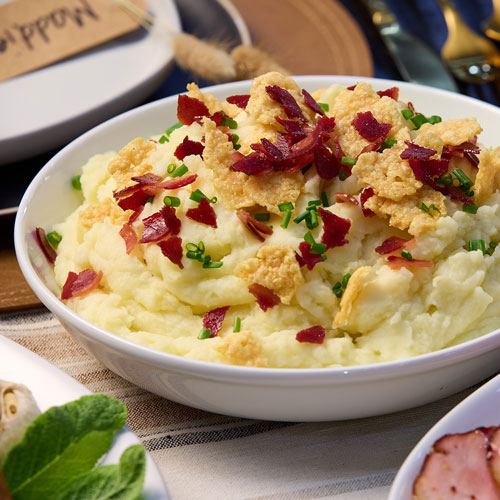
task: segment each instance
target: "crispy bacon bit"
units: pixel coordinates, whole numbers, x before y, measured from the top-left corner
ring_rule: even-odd
[[[370,111],[358,113],[351,123],[361,136],[371,142],[376,141],[381,138],[385,138],[392,127],[392,124],[379,123]]]
[[[340,168],[339,164],[336,157],[332,153],[324,144],[320,144],[316,149],[314,153],[314,161],[316,166],[316,170],[320,178],[327,180],[332,179],[339,174]]]
[[[409,141],[405,141],[407,148],[401,153],[400,158],[406,160],[412,159],[413,160],[427,160],[437,153],[434,149],[421,146],[415,143]]]
[[[410,268],[429,267],[433,267],[434,263],[430,260],[408,259],[398,256],[388,256],[388,264],[391,269],[398,270],[403,267]]]
[[[89,293],[96,288],[101,280],[103,275],[102,271],[96,272],[90,269],[85,269],[77,274],[70,271],[68,274],[67,280],[63,286],[61,294],[61,300],[66,300],[73,297],[77,297],[85,295]]]
[[[268,235],[273,234],[273,230],[267,225],[262,222],[257,220],[244,210],[237,210],[237,216],[247,228],[255,234],[260,241],[264,241],[265,237],[261,234]]]
[[[50,244],[47,238],[45,230],[41,227],[37,227],[34,232],[35,234],[35,238],[40,248],[47,259],[52,265],[55,261],[57,256],[56,252]]]
[[[322,109],[311,95],[309,92],[304,89],[302,89],[302,96],[303,94],[305,104],[314,112],[323,116],[325,113],[323,109]]]
[[[407,104],[408,109],[409,109],[415,114],[416,114],[416,110],[412,102],[409,101]]]
[[[350,220],[339,217],[331,212],[319,207],[318,206],[318,211],[323,221],[323,232],[321,242],[322,243],[327,245],[327,249],[347,244],[349,242],[345,238],[350,228],[351,224]]]
[[[415,242],[415,239],[408,240],[394,236],[392,236],[383,241],[381,245],[375,248],[375,252],[379,253],[381,255],[385,255],[401,249],[406,247]]]
[[[176,216],[174,207],[169,206],[165,206],[158,212],[157,212],[143,220],[144,225],[144,229],[139,243],[157,242],[169,235],[176,235],[180,233],[181,221]]]
[[[182,261],[183,252],[182,245],[182,239],[177,236],[172,236],[166,240],[160,241],[157,244],[161,250],[163,255],[169,259],[173,263],[179,266],[180,270],[184,268]]]
[[[129,224],[131,224],[136,221],[143,211],[144,210],[144,206],[140,206],[135,210],[129,218],[128,221]]]
[[[250,96],[251,95],[247,94],[245,95],[234,95],[227,98],[226,97],[226,101],[237,106],[242,109],[244,109],[247,107]]]
[[[435,190],[440,192],[444,195],[449,197],[450,199],[457,200],[464,204],[469,205],[473,203],[473,199],[467,197],[465,193],[459,188],[455,186],[451,185],[440,185],[428,179],[427,183]]]
[[[445,158],[450,159],[455,156],[456,157],[464,158],[468,160],[472,166],[477,167],[479,163],[479,159],[477,155],[480,154],[480,148],[475,144],[477,143],[470,141],[472,142],[466,142],[456,146],[446,145],[443,148],[442,157]],[[477,136],[475,139],[477,140]]]
[[[201,101],[195,98],[190,97],[186,95],[180,95],[178,99],[177,114],[179,122],[185,125],[191,125],[194,121],[200,122],[202,117],[206,116],[210,116],[209,110],[205,104]]]
[[[273,169],[272,165],[267,157],[260,153],[256,152],[245,156],[233,164],[229,169],[233,171],[246,173],[248,175],[261,176],[270,173]]]
[[[122,227],[119,233],[123,239],[125,243],[126,247],[126,254],[130,254],[137,244],[138,240],[135,230],[129,221],[122,226]]]
[[[323,344],[326,332],[323,326],[313,326],[312,327],[299,331],[296,335],[296,340],[299,342],[305,342],[319,344]]]
[[[305,137],[306,133],[300,123],[296,121],[292,120],[287,120],[283,119],[278,116],[274,117],[278,123],[283,126],[286,132],[295,139],[299,140]]]
[[[359,203],[357,199],[353,196],[345,193],[335,193],[334,196],[336,202],[339,203],[350,203],[357,206]]]
[[[205,146],[201,143],[196,141],[191,140],[186,136],[181,144],[178,145],[174,153],[175,157],[182,161],[186,156],[193,155],[202,155]]]
[[[348,90],[353,91],[355,89],[356,85],[357,84],[353,85],[352,85],[346,88]]]
[[[276,85],[266,86],[266,90],[268,94],[272,99],[280,104],[283,108],[286,114],[290,118],[297,118],[303,121],[307,121],[295,99],[287,90],[280,87]]]
[[[216,214],[213,208],[210,203],[206,198],[202,197],[199,204],[197,208],[191,208],[186,211],[186,217],[192,220],[212,227],[217,229]]]
[[[280,162],[279,161],[283,160],[283,154],[281,150],[267,139],[268,138],[262,138],[260,144],[262,145],[263,151],[270,159],[276,161]]]
[[[256,298],[258,304],[263,311],[267,311],[267,309],[271,308],[281,303],[280,297],[274,294],[272,290],[257,283],[252,283],[248,288],[249,292],[253,294]]]
[[[449,160],[445,159],[438,159],[420,160],[410,159],[409,162],[412,169],[417,180],[428,183],[436,190],[432,181],[437,179],[448,172]]]
[[[142,176],[132,177],[131,180],[136,181],[136,184],[127,187],[119,191],[113,193],[113,197],[116,199],[121,199],[127,197],[132,194],[138,191],[143,189],[148,186],[152,186],[156,184],[162,180],[160,176],[150,173]]]
[[[377,93],[380,97],[387,96],[397,101],[399,97],[399,88],[397,87],[392,87],[382,91],[378,91]]]
[[[215,122],[216,126],[221,126],[222,120],[226,115],[221,111],[218,111],[211,115],[210,119]],[[202,139],[204,143],[204,138],[202,138]]]
[[[142,208],[149,199],[155,195],[155,190],[149,187],[138,191],[126,198],[120,199],[117,203],[124,211],[129,210],[133,210],[134,212]]]
[[[214,309],[205,313],[203,317],[203,327],[211,330],[210,338],[216,337],[221,329],[225,316],[230,306],[224,306],[219,308]]]
[[[177,189],[183,187],[192,183],[196,180],[198,174],[192,174],[190,175],[172,179],[159,184],[156,187],[167,190],[173,189]]]
[[[312,270],[316,264],[321,262],[324,260],[320,254],[310,254],[311,244],[304,241],[299,244],[299,250],[301,254],[296,252],[295,256],[298,263],[300,267],[306,266],[310,270]]]
[[[374,191],[373,188],[369,187],[363,190],[360,195],[360,202],[363,214],[366,217],[370,217],[376,215],[373,211],[369,209],[364,206],[367,200],[374,195]]]

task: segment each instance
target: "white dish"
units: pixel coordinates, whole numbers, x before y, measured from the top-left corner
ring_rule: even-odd
[[[0,121],[0,165],[19,160],[44,152],[66,143],[91,127],[114,115],[139,103],[157,88],[164,79],[173,61],[173,53],[167,37],[160,33],[149,33],[141,29],[83,53],[24,75],[0,83],[0,106],[2,117]],[[174,32],[180,30],[180,22],[173,0],[148,0],[149,11],[161,22],[168,25]]]
[[[408,456],[397,474],[390,491],[389,500],[411,500],[413,483],[420,471],[426,457],[435,441],[447,434],[462,433],[484,426],[500,426],[500,375],[494,378],[470,395],[447,414],[430,429],[417,444]]]
[[[17,215],[15,231],[15,247],[21,269],[28,282],[42,302],[56,315],[71,334],[103,363],[124,378],[150,391],[181,403],[209,411],[250,418],[291,421],[318,421],[364,417],[387,413],[423,404],[452,394],[482,380],[497,370],[500,353],[500,330],[460,345],[410,359],[366,366],[314,369],[271,369],[221,365],[195,361],[141,347],[96,327],[75,314],[58,299],[59,291],[54,286],[53,272],[44,259],[29,236],[36,226],[49,228],[74,210],[80,204],[77,196],[69,186],[68,178],[80,173],[81,167],[91,155],[112,149],[117,150],[136,136],[148,137],[176,122],[177,97],[173,96],[122,114],[88,132],[67,146],[46,165],[32,182],[22,201]],[[307,76],[296,78],[297,83],[310,91],[337,83],[351,85],[361,80],[370,82],[377,91],[399,85],[403,98],[412,100],[422,114],[440,114],[447,119],[476,116],[484,127],[483,142],[487,145],[497,144],[496,126],[500,118],[500,109],[470,98],[433,88],[393,81],[354,77]],[[248,93],[251,82],[238,82],[211,87],[206,90],[221,98],[231,95]]]
[[[77,399],[84,395],[91,394],[85,387],[63,372],[35,354],[12,341],[0,336],[0,379],[23,384],[30,389],[39,407],[42,412],[53,406],[60,405]],[[145,500],[167,500],[169,496],[159,470],[151,457],[147,454],[146,473],[143,494]],[[140,444],[139,438],[126,426],[117,436],[112,447],[102,463],[117,463],[122,452],[129,446],[133,444]]]

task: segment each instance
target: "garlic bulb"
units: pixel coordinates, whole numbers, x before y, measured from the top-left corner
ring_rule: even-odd
[[[40,412],[36,403],[29,389],[23,385],[18,384],[11,382],[0,380],[0,465],[13,444],[20,440],[27,426]]]

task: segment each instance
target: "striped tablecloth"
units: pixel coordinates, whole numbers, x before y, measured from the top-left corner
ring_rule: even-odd
[[[46,359],[94,392],[105,393],[124,402],[129,410],[129,424],[158,464],[173,500],[232,500],[243,499],[288,500],[330,498],[337,500],[377,500],[386,498],[395,474],[412,447],[435,422],[469,393],[471,389],[429,405],[380,417],[326,423],[289,423],[249,420],[214,414],[191,408],[166,400],[137,387],[111,372],[90,355],[68,335],[56,319],[45,308],[40,310],[0,315],[0,333]]]

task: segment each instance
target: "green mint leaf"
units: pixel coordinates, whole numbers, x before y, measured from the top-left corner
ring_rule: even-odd
[[[3,473],[13,500],[26,500],[51,499],[59,489],[79,475],[93,468],[97,461],[110,447],[115,434],[126,424],[126,407],[120,402],[103,394],[86,396],[61,406],[51,408],[37,417],[27,428],[23,437],[8,453],[3,464]]]
[[[136,500],[139,496],[144,482],[146,462],[144,447],[140,445],[132,445],[123,452],[118,465],[109,465],[97,467],[75,479],[55,496],[54,500]]]

